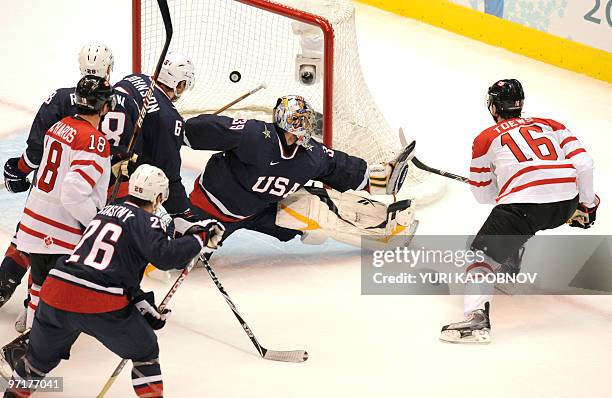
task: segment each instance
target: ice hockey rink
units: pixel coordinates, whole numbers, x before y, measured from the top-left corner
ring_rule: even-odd
[[[203,268],[194,270],[172,300],[172,317],[159,335],[165,395],[169,397],[467,397],[549,398],[611,397],[610,379],[612,351],[612,296],[496,296],[492,308],[493,344],[482,346],[449,345],[437,341],[441,325],[462,318],[462,298],[458,296],[363,296],[360,292],[360,254],[358,249],[329,241],[321,246],[304,246],[297,240],[284,244],[257,233],[239,232],[232,236],[211,262],[228,292],[262,344],[273,349],[307,349],[311,358],[301,364],[262,361]],[[468,169],[472,138],[492,122],[483,102],[488,85],[501,78],[520,78],[526,90],[525,114],[556,119],[566,124],[583,141],[596,163],[596,190],[603,201],[590,234],[612,234],[611,185],[612,111],[612,85],[558,68],[433,27],[357,3],[357,26],[362,68],[373,95],[391,125],[416,138],[419,158],[428,164],[462,174]],[[3,3],[0,19],[0,121],[0,164],[22,152],[34,112],[54,88],[74,86],[79,77],[76,54],[83,43],[96,38],[110,45],[116,57],[112,83],[131,72],[130,1],[122,0],[105,1],[31,0]],[[466,186],[449,180],[444,198],[417,211],[421,234],[475,234],[491,208],[476,203]],[[84,334],[74,346],[70,360],[62,362],[50,375],[64,377],[64,397],[94,397],[120,359]],[[9,194],[0,190],[0,251],[6,247],[25,203],[25,194]],[[23,285],[0,311],[0,342],[8,342],[16,336],[13,325],[26,292]],[[133,397],[129,369],[124,370],[107,397]],[[201,156],[190,156],[183,169],[188,190],[192,180],[205,164]],[[148,280],[144,283],[161,298],[171,283]],[[564,226],[554,233],[569,234],[579,231]]]

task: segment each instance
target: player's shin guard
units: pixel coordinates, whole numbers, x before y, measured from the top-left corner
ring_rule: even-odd
[[[160,364],[157,358],[150,361],[143,362],[133,361],[133,367],[131,375],[133,387],[139,398],[158,398],[163,397],[163,385]]]

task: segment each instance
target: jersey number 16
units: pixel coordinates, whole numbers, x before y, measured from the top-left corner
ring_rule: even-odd
[[[526,154],[522,151],[517,143],[509,132],[505,133],[501,136],[501,143],[503,146],[507,146],[519,162],[531,161],[534,159],[530,155],[532,154],[542,160],[557,160],[558,156],[553,143],[549,138],[543,136],[536,138],[533,137],[532,132],[539,133],[543,131],[540,127],[536,125],[521,127],[519,131],[522,137],[529,146],[531,150],[531,154]]]

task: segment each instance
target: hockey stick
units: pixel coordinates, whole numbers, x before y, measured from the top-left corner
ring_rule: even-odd
[[[279,351],[267,349],[260,344],[253,333],[251,329],[238,311],[236,307],[210,265],[206,258],[202,257],[201,260],[214,283],[223,296],[228,305],[257,350],[262,358],[272,360],[286,362],[292,362],[297,363],[306,361],[308,358],[308,354],[305,350]]]
[[[261,83],[261,84],[252,90],[245,94],[237,98],[231,102],[221,108],[215,112],[214,111],[214,115],[217,115],[233,106],[234,105],[238,103],[262,89],[268,88],[267,87],[266,83]]]
[[[466,183],[469,183],[469,179],[465,177],[458,175],[442,170],[434,168],[428,166],[423,163],[415,156],[411,160],[414,165],[418,168],[425,171],[445,177],[458,181]],[[402,128],[399,128],[399,138],[401,143],[404,147],[408,145],[407,141]]]
[[[176,280],[158,307],[160,312],[164,310],[167,306],[169,302],[185,279],[193,267],[198,257],[195,257],[185,269],[181,273]],[[109,378],[101,390],[95,398],[100,398],[104,397],[123,369],[127,363],[129,359],[122,359]]]
[[[149,86],[143,101],[143,105],[140,111],[136,122],[134,126],[133,132],[126,151],[131,155],[127,158],[131,158],[136,139],[139,134],[151,100],[153,96],[155,86],[164,61],[166,57],[173,34],[173,30],[170,12],[168,7],[167,0],[157,0],[160,11],[162,17],[166,35],[165,42]],[[111,203],[115,201],[123,176],[120,172],[115,182],[111,196],[108,203]]]

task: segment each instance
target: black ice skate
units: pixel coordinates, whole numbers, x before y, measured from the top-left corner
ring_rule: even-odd
[[[5,273],[0,272],[0,307],[2,307],[11,297],[20,282],[11,278],[4,274]]]
[[[450,324],[442,327],[440,336],[440,340],[453,343],[459,343],[486,344],[490,343],[490,329],[491,329],[489,317],[489,303],[487,302],[484,310],[480,309],[472,312],[465,321]]]
[[[5,363],[9,365],[12,370],[14,370],[15,366],[20,359],[26,354],[29,337],[29,332],[20,335],[15,339],[1,348],[2,358]]]

